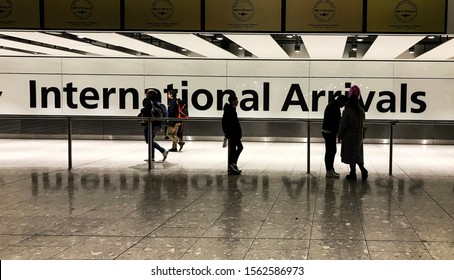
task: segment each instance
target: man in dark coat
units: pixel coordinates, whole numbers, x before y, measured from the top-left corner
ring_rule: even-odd
[[[335,156],[337,152],[337,145],[336,141],[340,123],[341,117],[341,108],[344,107],[347,101],[347,97],[343,95],[338,96],[326,106],[324,113],[324,117],[322,127],[322,134],[325,141],[325,156],[324,158],[326,170],[326,178],[339,178],[339,174],[335,172],[334,167],[334,162]]]
[[[223,110],[224,111],[222,119],[222,126],[225,136],[228,140],[228,171],[230,174],[234,174],[238,175],[242,171],[238,169],[237,162],[240,155],[243,149],[243,146],[241,141],[242,135],[242,131],[240,123],[237,115],[236,108],[238,105],[238,99],[235,94],[230,94],[228,100],[229,103],[225,103]]]

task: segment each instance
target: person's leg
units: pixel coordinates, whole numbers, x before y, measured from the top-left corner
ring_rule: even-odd
[[[176,136],[176,125],[174,126],[169,126],[167,129],[167,135],[172,141],[172,151],[176,151],[178,142],[179,142],[177,137]]]
[[[145,141],[148,145],[148,127],[147,125],[144,129],[144,135]]]
[[[181,131],[181,127],[182,123],[177,123],[175,126],[175,138],[177,139],[177,143],[180,147],[179,150],[180,152],[185,144],[185,142],[181,140],[183,139],[178,136],[180,129]]]
[[[152,142],[152,157],[154,160],[155,152],[155,148],[163,154],[163,161],[167,158],[167,154],[168,152],[154,140],[156,135],[157,131],[160,127],[153,127]]]
[[[346,179],[351,180],[355,180],[357,179],[356,174],[356,164],[350,164],[350,175],[349,173],[346,177]]]
[[[239,156],[238,151],[238,142],[240,142],[239,139],[234,139],[230,138],[228,142],[228,150],[229,148],[228,155],[228,171],[233,173],[235,174],[239,174],[240,172],[236,166],[237,161]],[[241,144],[241,148],[242,150],[242,146]]]
[[[326,171],[329,171],[334,169],[334,163],[335,155],[337,151],[336,139],[336,135],[331,133],[322,133],[325,140],[325,159],[324,157],[325,163]]]
[[[234,163],[236,167],[240,154],[242,153],[242,152],[244,148],[240,139],[238,139],[236,145],[236,153]]]
[[[368,172],[366,168],[364,166],[363,146],[363,144],[361,144],[358,150],[357,159],[357,165],[359,166],[361,173],[362,179],[363,181],[367,180],[368,176]]]

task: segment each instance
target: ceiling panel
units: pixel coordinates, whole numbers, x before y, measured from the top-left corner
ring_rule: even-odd
[[[32,44],[29,44],[21,42],[5,39],[0,38],[0,46],[5,47],[32,52],[42,55],[43,54],[49,55],[66,56],[79,56],[79,54],[74,53],[52,48],[44,47]],[[25,53],[17,52],[15,53],[19,54],[23,54]]]
[[[386,36],[378,36],[363,57],[363,59],[380,60],[395,59],[404,52],[409,50],[409,48],[413,46],[420,41],[426,37],[424,36],[395,36],[390,35]]]
[[[168,33],[147,32],[143,33],[119,33],[95,31],[91,32],[43,32],[5,31],[0,33],[1,42],[0,47],[4,47],[0,55],[28,55],[25,51],[39,55],[66,56],[81,56],[132,57],[147,55],[159,58],[180,58],[203,57],[215,59],[239,59],[247,57],[246,53],[238,50],[239,45],[259,59],[350,59],[348,52],[353,44],[357,44],[359,55],[357,59],[378,60],[411,59],[428,60],[454,60],[454,42],[451,35],[437,36],[433,39],[420,35],[391,35],[369,36],[370,40],[358,41],[361,36],[353,34],[321,34],[298,35],[297,40],[287,34],[223,34],[225,40],[221,41],[215,39],[212,34]],[[301,49],[305,51],[303,55],[295,53],[295,44],[302,42]],[[417,54],[410,55],[405,51],[414,46]],[[189,50],[189,53],[181,53],[180,48]],[[84,36],[80,40],[77,36]]]
[[[87,33],[89,32],[82,33],[77,33],[71,33],[77,36],[83,37],[113,45],[122,47],[137,51],[138,52],[147,54],[153,56],[165,58],[184,58],[185,56],[181,54],[171,51],[159,47],[139,40],[122,35],[117,33]]]
[[[238,58],[238,57],[227,51],[193,34],[188,34],[172,33],[174,34],[166,33],[151,33],[147,32],[146,34],[153,37],[191,51],[201,55],[208,58],[218,58],[222,59],[233,58]]]
[[[30,53],[26,53],[18,51],[11,50],[0,48],[0,55],[11,56],[18,56],[16,55],[25,56],[34,56],[34,54]]]
[[[53,35],[40,32],[0,32],[0,34],[32,41],[36,42],[40,42],[51,45],[54,45],[70,49],[74,49],[92,54],[103,56],[131,57],[133,55],[111,49],[101,47],[80,41],[70,39],[58,36],[59,35]]]
[[[301,38],[304,44],[311,59],[342,59],[344,52],[348,36],[344,35],[323,36],[321,35],[300,35]]]
[[[288,59],[289,57],[288,55],[274,39],[269,35],[249,35],[230,35],[226,34],[225,37],[226,37],[240,46],[247,50],[258,58],[269,58]]]
[[[454,59],[454,40],[452,37],[450,40],[419,56],[415,59],[432,59],[437,60]]]

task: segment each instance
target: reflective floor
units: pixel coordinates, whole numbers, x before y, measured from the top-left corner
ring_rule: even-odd
[[[260,143],[246,142],[238,165],[244,172],[238,176],[228,176],[226,172],[226,151],[219,142],[188,142],[181,152],[171,153],[165,162],[156,161],[152,164],[153,170],[148,172],[146,158],[147,148],[143,141],[73,141],[73,171],[67,171],[67,143],[63,140],[0,140],[0,259],[256,259],[345,259],[349,260],[364,259],[454,259],[454,146],[395,145],[394,149],[393,176],[389,176],[389,145],[365,145],[365,160],[370,176],[366,182],[344,180],[348,168],[337,157],[335,165],[341,179],[326,179],[323,160],[324,144],[312,144],[310,174],[306,173],[307,145],[299,143]],[[163,146],[170,148],[171,143],[162,141]]]

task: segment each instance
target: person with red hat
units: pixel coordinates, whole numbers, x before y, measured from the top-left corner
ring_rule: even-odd
[[[363,143],[364,134],[363,136],[365,117],[365,111],[360,105],[361,94],[359,86],[354,85],[350,88],[348,101],[344,111],[343,111],[338,134],[338,139],[341,143],[341,160],[342,162],[350,165],[350,173],[346,177],[347,180],[356,180],[356,165],[358,165],[361,171],[362,180],[365,181],[368,177],[368,171],[364,166]]]

